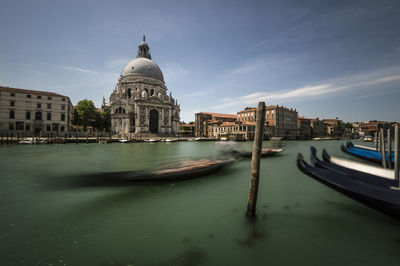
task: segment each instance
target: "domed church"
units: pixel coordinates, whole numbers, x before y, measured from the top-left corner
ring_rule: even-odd
[[[143,36],[143,41],[139,44],[136,58],[129,62],[124,69],[119,79],[117,84],[110,97],[109,105],[111,109],[111,130],[117,134],[124,135],[131,133],[139,134],[142,133],[148,133],[160,135],[175,135],[179,133],[180,107],[172,96],[172,94],[167,95],[167,89],[162,72],[156,63],[152,61],[149,47],[145,40],[145,36]]]

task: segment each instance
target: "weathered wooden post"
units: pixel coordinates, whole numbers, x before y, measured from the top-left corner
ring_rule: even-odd
[[[399,170],[399,127],[397,124],[395,127],[394,145],[394,168],[395,180],[396,178],[399,182],[399,186],[400,188]]]
[[[251,169],[250,190],[249,192],[247,208],[247,216],[251,216],[254,217],[256,212],[256,207],[258,192],[259,181],[260,163],[261,152],[262,148],[263,132],[265,120],[265,102],[259,102],[256,113],[256,122],[255,135],[253,147]]]
[[[381,150],[382,162],[382,166],[383,168],[387,168],[386,157],[385,141],[384,134],[384,130],[385,129],[381,128],[380,133]]]
[[[3,133],[1,133],[1,145],[3,145]]]
[[[379,132],[375,131],[374,136],[375,148],[378,152],[378,133]]]
[[[392,159],[392,153],[391,136],[391,129],[388,129],[387,132],[387,137],[388,153],[388,168],[391,169],[393,168]]]
[[[6,143],[8,146],[9,142],[9,138],[8,133],[7,131],[6,139]]]
[[[75,141],[76,145],[78,142],[78,133],[76,131],[76,136]]]
[[[88,132],[86,132],[86,143],[88,143]]]

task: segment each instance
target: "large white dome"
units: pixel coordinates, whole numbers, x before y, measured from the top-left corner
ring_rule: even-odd
[[[130,75],[142,75],[147,76],[158,79],[162,81],[164,81],[162,72],[156,63],[149,59],[144,57],[138,57],[129,62],[126,66],[123,71],[123,76]]]

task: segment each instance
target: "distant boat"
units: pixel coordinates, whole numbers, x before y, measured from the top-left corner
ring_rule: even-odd
[[[33,144],[33,139],[24,139],[18,142],[20,144]]]
[[[100,140],[99,139],[98,144],[107,144],[107,140]]]
[[[132,141],[128,139],[127,139],[119,139],[119,142],[122,143],[128,143]]]
[[[174,139],[168,139],[170,138],[166,139],[165,138],[165,142],[175,142],[178,140]]]
[[[373,140],[373,139],[370,135],[366,135],[363,139],[364,142],[372,142]]]
[[[282,137],[271,137],[270,140],[274,141],[278,141],[282,140]]]
[[[32,138],[26,138],[18,142],[20,144],[47,144],[47,140],[46,139]]]
[[[278,154],[279,153],[283,151],[283,149],[281,148],[263,148],[261,152],[261,157],[267,157]],[[231,152],[234,157],[237,158],[251,158],[252,156],[252,151],[248,151],[232,150]]]
[[[356,172],[341,171],[325,168],[319,165],[313,157],[311,159],[311,165],[305,162],[302,154],[300,152],[297,159],[297,166],[302,172],[318,181],[339,192],[355,200],[379,211],[396,218],[400,219],[400,190],[383,184],[374,184],[374,180],[379,180],[381,177],[376,176],[371,179],[371,174],[368,178],[363,172],[352,170]]]
[[[146,139],[143,141],[152,143],[156,142],[159,142],[161,140],[157,139]]]

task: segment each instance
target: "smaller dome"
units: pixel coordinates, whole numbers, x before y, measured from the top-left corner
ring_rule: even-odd
[[[142,42],[138,45],[141,46],[149,47],[147,43],[143,41],[144,42]]]

